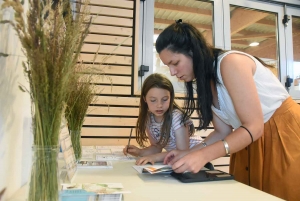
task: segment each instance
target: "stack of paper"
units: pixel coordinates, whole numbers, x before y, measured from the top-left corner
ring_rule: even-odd
[[[136,160],[136,158],[132,156],[128,155],[124,155],[123,150],[124,146],[82,146],[82,159],[85,160],[107,161],[119,161]]]

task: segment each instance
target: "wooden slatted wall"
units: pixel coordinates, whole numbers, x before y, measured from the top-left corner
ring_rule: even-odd
[[[82,130],[82,145],[127,145],[130,129],[135,127],[138,114],[139,100],[139,96],[133,94],[134,77],[137,73],[136,59],[137,53],[133,54],[133,49],[137,49],[138,45],[135,41],[139,41],[134,37],[135,30],[138,30],[137,23],[134,18],[136,15],[134,7],[139,6],[138,2],[126,0],[90,0],[91,10],[91,15],[94,17],[91,28],[81,52],[81,60],[86,63],[91,63],[94,59],[96,51],[98,55],[95,61],[103,65],[98,67],[103,69],[107,77],[100,78],[96,75],[92,82],[97,85],[95,91],[98,95],[95,102],[89,108]],[[228,172],[229,162],[229,157],[223,157],[213,161],[213,164],[219,169]],[[206,130],[196,133],[204,138],[211,132],[213,128]],[[195,125],[199,125],[196,114],[193,119]],[[132,139],[131,144],[137,145],[136,139]],[[176,101],[182,106],[182,100]],[[106,57],[114,51],[112,56]]]
[[[104,70],[105,77],[94,76],[93,82],[96,86],[95,93],[98,95],[95,102],[89,107],[87,116],[82,129],[82,145],[125,145],[127,141],[127,137],[136,119],[136,112],[138,103],[136,97],[132,97],[131,92],[133,69],[133,55],[134,13],[134,1],[120,0],[90,0],[91,10],[91,14],[94,19],[90,28],[90,32],[86,39],[82,49],[81,58],[83,61],[88,63],[92,61],[96,52],[98,55],[95,61],[102,64],[99,68]],[[136,143],[133,139],[132,143]]]

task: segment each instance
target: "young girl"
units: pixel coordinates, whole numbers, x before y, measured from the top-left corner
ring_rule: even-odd
[[[175,149],[180,150],[186,150],[200,143],[202,140],[200,136],[190,136],[194,134],[194,126],[192,120],[188,118],[182,119],[182,109],[175,103],[174,99],[175,95],[173,85],[165,76],[156,73],[149,76],[144,81],[141,93],[139,115],[137,122],[136,131],[137,141],[141,147],[146,148],[141,149],[130,144],[127,151],[127,145],[123,151],[125,155],[130,154],[136,156],[141,156],[136,163],[138,165],[142,165],[149,162],[153,164],[158,161],[162,161],[168,152]],[[151,146],[145,147],[145,143],[149,139]],[[167,152],[162,152],[163,147]]]

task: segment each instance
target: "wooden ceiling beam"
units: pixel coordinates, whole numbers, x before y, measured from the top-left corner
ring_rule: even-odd
[[[249,47],[246,49],[244,51],[249,54],[258,56],[263,58],[267,58],[276,59],[276,53],[278,48],[277,41],[276,39],[267,39],[259,44],[259,46],[253,47]],[[300,32],[293,34],[293,41],[294,57],[294,61],[299,61],[300,59],[300,36],[299,38]],[[272,55],[272,57],[266,57],[266,55]]]
[[[177,5],[171,4],[162,3],[158,2],[155,2],[155,9],[161,9],[170,11],[183,12],[191,14],[204,15],[208,16],[212,16],[212,11],[210,10],[205,9],[197,8],[190,7]]]
[[[237,8],[231,12],[231,35],[232,35],[240,31],[254,23],[264,18],[269,14],[252,10],[246,10],[241,8]]]
[[[263,19],[260,20],[254,23],[257,24],[263,25],[265,26],[269,26],[269,27],[274,29],[275,31],[277,24],[277,23],[278,22],[269,20]],[[300,30],[300,26],[296,23],[293,21],[293,23],[292,23],[294,31],[299,32]]]
[[[159,34],[164,30],[160,30],[154,29],[154,34],[160,35]]]
[[[261,42],[260,42],[259,46],[252,47],[250,46],[246,49],[243,51],[249,54],[254,55],[259,57],[264,58],[276,59],[277,45],[277,41],[274,39],[267,39]],[[268,57],[265,55],[269,55]]]
[[[230,42],[233,44],[242,45],[249,46],[250,43],[248,41],[242,40],[237,40]]]
[[[169,25],[175,22],[174,20],[169,20],[165,19],[155,18],[154,21],[154,23],[159,24],[165,24]],[[208,25],[197,23],[190,23],[198,29],[211,30],[212,30],[212,25]]]
[[[293,33],[293,53],[294,61],[300,62],[300,34],[298,31],[297,33]]]
[[[255,23],[255,24],[259,24],[267,26],[270,26],[274,28],[276,25],[276,20],[274,21],[263,19],[260,20],[256,22]]]
[[[268,33],[264,34],[252,34],[241,36],[237,36],[231,37],[231,39],[232,41],[237,40],[247,39],[262,38],[271,38],[276,37],[276,34],[274,33]]]

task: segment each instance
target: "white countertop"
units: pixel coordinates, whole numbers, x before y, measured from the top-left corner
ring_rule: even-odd
[[[78,169],[72,181],[74,183],[122,183],[125,191],[129,191],[132,193],[124,194],[124,201],[193,201],[205,200],[214,201],[229,201],[248,200],[254,201],[258,200],[271,201],[282,200],[278,198],[233,180],[208,182],[188,183],[181,183],[169,175],[157,175],[139,174],[132,166],[134,165],[134,161],[122,161],[118,162],[113,162],[113,169]],[[24,195],[26,195],[27,187],[24,187],[8,201],[25,201]]]
[[[124,201],[159,201],[157,200],[166,201],[181,201],[185,200],[189,201],[210,200],[222,201],[245,200],[262,200],[266,201],[270,200],[282,200],[278,198],[233,180],[208,182],[190,183],[181,183],[169,175],[148,175],[140,174],[133,168],[134,162],[118,162],[114,164],[113,169],[99,170],[93,170],[89,169],[82,170],[78,170],[73,181],[78,183],[83,182],[99,182],[122,183],[125,189],[132,192],[128,194],[124,194]]]

